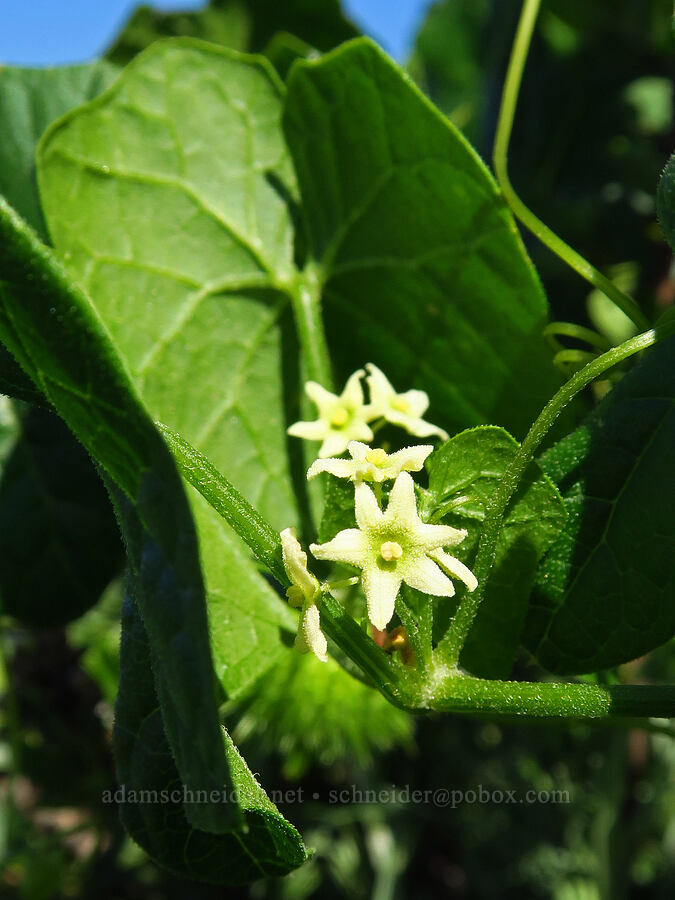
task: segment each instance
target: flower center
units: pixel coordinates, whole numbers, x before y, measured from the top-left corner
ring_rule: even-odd
[[[330,422],[333,427],[340,428],[345,426],[349,420],[350,416],[349,412],[345,408],[339,407],[333,412]]]
[[[391,400],[391,405],[394,409],[403,413],[409,413],[411,408],[410,402],[403,397],[398,396]]]
[[[386,462],[387,454],[383,449],[379,448],[369,449],[366,453],[366,461],[377,466],[382,466]]]
[[[389,562],[397,560],[401,558],[403,554],[403,550],[400,544],[394,541],[385,541],[380,548],[380,554],[383,560]]]

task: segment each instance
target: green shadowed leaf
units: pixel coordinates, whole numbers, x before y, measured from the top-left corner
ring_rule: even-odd
[[[135,59],[107,93],[58,122],[46,135],[39,154],[39,179],[50,233],[72,276],[86,287],[150,413],[204,454],[278,530],[298,522],[284,435],[283,347],[288,311],[288,288],[295,277],[292,223],[286,199],[294,193],[293,176],[280,129],[282,86],[266,61],[186,39],[159,43]],[[243,544],[213,509],[191,490],[189,494],[198,530],[216,668],[227,695],[235,696],[285,652],[283,603],[251,563]]]
[[[265,877],[282,876],[301,865],[308,858],[299,834],[279,813],[255,779],[225,730],[220,732],[232,778],[232,786],[215,792],[213,801],[225,808],[238,804],[244,816],[247,831],[215,835],[193,828],[185,817],[180,779],[164,733],[159,705],[153,688],[151,658],[147,635],[134,604],[126,603],[123,617],[120,691],[117,705],[114,744],[124,796],[120,796],[122,821],[127,829],[155,860],[177,875],[223,885],[242,885]]]
[[[0,604],[2,611],[26,625],[37,628],[58,627],[79,616],[97,601],[109,581],[121,570],[123,557],[118,528],[112,515],[107,494],[85,451],[58,417],[50,412],[37,408],[24,411],[20,417],[21,432],[0,479]]]
[[[158,695],[161,710],[152,721],[155,740],[167,740],[180,777],[173,776],[173,784],[189,791],[181,808],[195,834],[227,832],[240,821],[236,804],[200,802],[201,792],[229,790],[240,778],[241,762],[231,748],[224,748],[217,713],[214,681],[197,541],[190,511],[173,460],[136,395],[109,336],[85,295],[71,283],[48,249],[42,246],[16,215],[0,199],[0,335],[104,470],[118,511],[130,559],[130,584],[147,632],[152,662],[152,678],[147,667],[142,681],[119,702],[118,717],[125,718],[124,703],[145,691]],[[272,813],[266,820],[282,857],[285,853],[282,837],[291,827]],[[159,851],[142,831],[135,836],[153,852]],[[246,857],[255,857],[255,846],[249,846]],[[123,769],[129,762],[118,756],[118,763]],[[298,843],[289,837],[289,847]]]
[[[675,249],[675,153],[670,158],[659,180],[657,194],[657,210],[659,223],[666,239],[672,248]]]
[[[672,602],[675,591],[675,486],[672,461],[675,442],[675,339],[671,338],[651,350],[633,371],[627,374],[583,424],[541,457],[540,464],[562,491],[569,514],[567,524],[540,566],[525,634],[525,644],[545,668],[558,673],[592,672],[634,659],[668,640],[675,632],[675,609]]]
[[[522,247],[515,224],[487,169],[463,138],[375,45],[365,39],[353,41],[317,61],[296,62],[289,76],[284,126],[298,176],[311,255],[322,280],[329,343],[345,373],[369,360],[396,374],[395,387],[421,387],[431,395],[430,419],[450,430],[494,420],[521,435],[558,384],[541,331],[547,320],[547,306],[538,279]]]
[[[35,178],[35,150],[39,139],[47,127],[57,118],[72,108],[99,94],[116,76],[117,68],[103,61],[85,65],[48,69],[0,67],[0,191],[10,203],[45,240],[46,232]],[[4,347],[0,346],[0,392],[33,403],[44,403],[44,399]]]
[[[492,678],[506,678],[510,674],[518,647],[539,560],[557,537],[567,517],[561,498],[553,484],[536,465],[531,465],[508,510],[496,549],[495,561],[483,601],[460,658],[460,664],[475,675]],[[459,433],[442,446],[428,458],[429,489],[422,503],[428,521],[439,521],[468,531],[465,541],[448,551],[471,567],[487,507],[497,485],[518,447],[517,443],[503,428],[482,427]],[[454,611],[454,599],[451,606],[440,601],[437,608],[441,628],[447,624],[447,616]],[[465,590],[457,581],[458,592]]]
[[[100,94],[114,79],[118,72],[116,67],[103,60],[85,65],[43,69],[0,67],[0,191],[14,208],[46,239],[46,232],[39,199],[35,174],[35,150],[39,139],[50,124],[69,110]]]

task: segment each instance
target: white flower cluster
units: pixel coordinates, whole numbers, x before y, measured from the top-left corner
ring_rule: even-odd
[[[351,480],[355,486],[355,512],[357,527],[343,530],[327,543],[309,545],[315,559],[347,563],[360,569],[369,620],[376,629],[384,630],[394,615],[396,597],[403,583],[429,595],[451,597],[456,592],[450,576],[462,580],[470,592],[478,586],[474,574],[461,562],[443,549],[461,543],[468,533],[450,526],[425,524],[418,515],[414,481],[408,472],[420,471],[434,446],[426,445],[409,447],[391,454],[362,442],[374,439],[368,423],[379,417],[407,429],[410,433],[421,437],[435,434],[447,440],[446,432],[420,418],[429,405],[426,393],[414,389],[398,395],[384,374],[375,365],[367,364],[371,403],[365,404],[360,380],[365,371],[359,370],[350,377],[340,397],[309,381],[305,389],[319,409],[319,418],[314,422],[298,422],[289,429],[290,434],[323,442],[318,459],[308,468],[308,480],[323,472]],[[303,651],[310,650],[324,662],[328,645],[320,627],[319,604],[322,588],[307,567],[307,557],[291,528],[281,532],[285,568],[292,586],[287,593],[291,604],[303,607],[296,646]],[[385,511],[367,482],[394,481]],[[329,456],[349,450],[350,459]]]
[[[312,380],[306,383],[305,392],[318,408],[318,418],[313,421],[301,421],[294,424],[287,430],[290,435],[310,440],[322,441],[318,456],[322,459],[344,453],[351,441],[373,441],[374,435],[369,423],[381,419],[403,428],[417,437],[436,435],[445,441],[449,438],[447,432],[420,418],[429,406],[428,394],[417,389],[398,394],[382,371],[370,362],[366,367],[369,373],[366,378],[370,394],[370,402],[366,404],[361,380],[366,374],[364,370],[358,370],[350,376],[342,393],[337,396]]]

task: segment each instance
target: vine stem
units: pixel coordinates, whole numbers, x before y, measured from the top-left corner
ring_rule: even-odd
[[[330,391],[333,383],[331,365],[322,317],[320,293],[321,282],[315,270],[309,265],[297,278],[290,287],[291,302],[307,378],[317,382]]]
[[[546,405],[536,420],[508,466],[488,505],[473,571],[479,583],[474,593],[465,593],[449,628],[437,648],[437,653],[445,665],[456,667],[464,644],[483,598],[493,561],[504,515],[521,478],[533,458],[534,453],[564,408],[580,391],[613,366],[675,333],[675,321],[671,321],[632,338],[595,359],[569,379]]]
[[[516,35],[513,45],[502,96],[493,151],[493,160],[496,177],[505,199],[515,216],[543,243],[593,286],[601,291],[632,320],[641,331],[649,328],[650,323],[631,296],[621,290],[541,221],[519,198],[510,181],[507,164],[509,143],[525,64],[541,0],[524,0]]]

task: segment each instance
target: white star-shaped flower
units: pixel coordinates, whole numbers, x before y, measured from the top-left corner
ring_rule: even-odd
[[[425,460],[433,450],[433,445],[422,445],[404,448],[392,454],[387,454],[382,448],[370,448],[367,444],[357,441],[351,441],[347,447],[352,459],[332,458],[316,460],[307,471],[308,481],[322,472],[327,472],[339,478],[348,478],[357,483],[361,481],[372,481],[380,483],[386,480],[394,480],[403,471],[419,471],[423,468]]]
[[[375,415],[384,417],[388,422],[403,428],[417,437],[436,435],[445,441],[449,437],[446,431],[420,418],[429,406],[429,399],[426,392],[419,390],[411,390],[401,393],[397,393],[383,372],[370,362],[366,367],[369,373],[367,377],[370,393],[371,418]]]
[[[355,511],[358,528],[342,530],[331,541],[320,545],[312,544],[309,549],[317,559],[344,562],[362,569],[362,579],[370,622],[382,631],[393,617],[396,597],[403,582],[424,593],[436,596],[454,596],[455,588],[447,573],[463,581],[471,592],[477,587],[476,577],[464,564],[444,551],[442,547],[460,544],[467,532],[449,526],[424,524],[418,516],[413,479],[406,471],[398,475],[390,493],[386,512],[382,512],[371,488],[363,482],[355,487]]]
[[[373,418],[370,407],[365,404],[361,379],[366,373],[362,370],[357,370],[348,380],[341,395],[334,394],[312,380],[305,384],[306,393],[318,408],[319,418],[312,422],[302,421],[295,423],[288,428],[288,434],[310,440],[322,441],[318,458],[325,458],[342,454],[352,440],[372,441],[373,433],[367,422]]]
[[[307,565],[307,557],[298,540],[294,528],[285,528],[280,534],[284,567],[289,579],[292,583],[286,592],[290,605],[302,609],[295,644],[296,649],[303,653],[310,651],[321,661],[327,662],[327,641],[320,628],[320,615],[317,600],[321,594],[318,580],[309,571]]]

